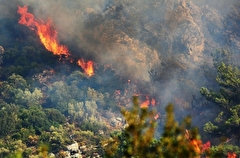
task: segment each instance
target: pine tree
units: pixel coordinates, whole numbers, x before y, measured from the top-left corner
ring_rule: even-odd
[[[133,108],[129,111],[125,109],[121,110],[127,124],[127,127],[123,129],[123,131],[114,135],[112,138],[107,141],[105,147],[105,151],[106,157],[112,157],[119,158],[125,157],[152,158],[156,157],[157,158],[161,157],[166,158],[183,158],[196,158],[200,156],[201,152],[201,141],[196,128],[191,128],[191,121],[190,117],[186,117],[184,121],[180,125],[175,121],[174,114],[174,108],[172,104],[167,105],[166,110],[166,120],[163,133],[160,139],[158,141],[154,136],[156,128],[156,121],[154,117],[156,113],[153,111],[151,111],[147,108],[140,108],[137,96],[133,97]]]
[[[223,136],[229,137],[236,136],[239,141],[240,137],[240,120],[239,116],[240,112],[240,71],[238,68],[231,65],[226,65],[225,63],[221,63],[218,67],[218,73],[216,79],[216,80],[219,85],[219,90],[220,91],[216,92],[207,88],[203,87],[200,89],[200,93],[208,100],[215,103],[221,110],[221,111],[218,115],[213,122],[207,122],[204,127],[204,131],[211,133],[217,133]]]

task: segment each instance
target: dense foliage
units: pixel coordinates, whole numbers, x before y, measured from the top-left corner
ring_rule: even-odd
[[[216,81],[220,87],[217,88],[217,92],[211,89],[204,87],[200,88],[200,93],[208,100],[216,104],[214,106],[218,106],[220,110],[215,119],[207,122],[204,126],[204,131],[216,136],[216,135],[221,138],[221,142],[220,146],[211,148],[217,153],[220,152],[221,154],[224,150],[225,154],[227,149],[229,151],[233,151],[236,153],[240,153],[239,143],[240,135],[239,130],[240,132],[240,117],[239,119],[240,111],[240,105],[239,107],[240,101],[239,95],[240,83],[240,69],[229,62],[229,55],[228,51],[222,51],[217,55],[222,57],[221,60],[216,61],[215,66],[217,69],[217,74]],[[229,145],[229,140],[231,142]]]
[[[214,121],[217,125],[217,126],[212,124],[211,122],[208,122],[205,127],[205,130],[209,132],[217,131],[221,133],[223,135],[225,135],[229,137],[233,134],[239,137],[238,130],[239,132],[239,112],[240,108],[239,103],[240,103],[239,94],[239,84],[240,72],[238,68],[222,63],[218,68],[218,75],[216,79],[216,80],[219,84],[220,88],[219,92],[215,92],[204,87],[200,90],[201,94],[203,95],[209,100],[215,103],[221,108],[221,112],[219,113],[217,117]]]
[[[166,120],[161,138],[158,141],[154,136],[156,128],[156,119],[153,117],[157,114],[153,112],[155,111],[150,111],[146,108],[140,108],[137,96],[132,98],[134,104],[132,110],[129,111],[125,109],[122,110],[122,114],[126,120],[127,125],[122,132],[114,135],[114,137],[109,140],[106,149],[106,157],[144,157],[148,158],[159,157],[169,158],[176,157],[188,157],[190,158],[199,156],[201,153],[201,142],[197,129],[190,127],[191,122],[189,116],[180,124],[175,120],[174,115],[173,105],[169,104],[166,108]]]

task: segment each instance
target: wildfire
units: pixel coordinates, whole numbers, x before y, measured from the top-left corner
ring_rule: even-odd
[[[185,131],[185,137],[189,142],[191,146],[192,146],[198,156],[199,155],[209,151],[211,146],[211,145],[210,141],[207,141],[204,145],[201,140],[197,139],[191,139],[191,135],[187,129]]]
[[[18,7],[18,12],[21,16],[19,21],[19,25],[20,24],[27,26],[31,29],[35,31],[39,37],[42,43],[45,47],[48,50],[52,52],[53,52],[54,55],[64,55],[69,56],[70,54],[67,47],[58,43],[56,39],[57,39],[57,31],[52,28],[51,26],[51,22],[50,18],[45,24],[44,22],[40,20],[36,20],[33,14],[27,12],[28,10],[27,6],[23,6],[25,7]]]
[[[237,157],[236,153],[234,153],[228,152],[227,158],[236,158]]]
[[[150,101],[148,97],[146,95],[146,100],[145,101],[141,103],[140,107],[143,108],[148,108],[148,107],[150,103]]]
[[[35,19],[34,15],[30,13],[28,13],[28,9],[27,6],[22,7],[18,6],[18,11],[17,11],[21,16],[18,23],[26,26],[35,31],[39,37],[41,42],[47,50],[52,52],[55,55],[64,55],[72,64],[72,59],[67,57],[71,56],[71,55],[67,47],[58,43],[57,38],[57,31],[53,29],[51,19],[48,19],[47,23],[41,20]],[[94,73],[93,62],[91,61],[84,62],[84,60],[83,59],[79,59],[77,62],[78,65],[81,66],[84,71],[88,76],[92,76]]]
[[[194,149],[196,152],[196,153],[200,154],[201,152],[200,145],[201,147],[201,140],[199,140],[193,139],[191,142],[192,146],[193,144]]]
[[[92,76],[94,73],[93,63],[94,62],[90,61],[85,62],[83,59],[79,59],[81,60],[78,60],[77,64],[83,68],[85,73],[89,76]]]
[[[146,96],[146,100],[145,101],[141,103],[140,107],[143,108],[149,108],[147,107],[151,104],[153,106],[157,105],[156,104],[156,100],[152,98],[150,102],[150,100],[148,96]]]

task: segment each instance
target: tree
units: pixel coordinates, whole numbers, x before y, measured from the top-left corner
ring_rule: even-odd
[[[186,117],[179,125],[175,120],[174,115],[174,107],[172,104],[168,104],[166,108],[166,120],[162,137],[160,140],[160,145],[162,149],[162,156],[167,158],[176,157],[190,157],[188,158],[196,157],[200,156],[202,153],[202,143],[200,139],[200,135],[198,133],[198,129],[194,127],[193,129],[191,126],[191,118],[190,116]]]
[[[21,109],[21,112],[19,117],[21,120],[21,126],[24,128],[33,128],[36,132],[36,134],[40,135],[42,131],[47,130],[48,130],[51,124],[47,118],[46,114],[41,107],[36,106],[32,106],[28,108],[30,109]]]
[[[84,102],[78,102],[74,104],[69,103],[68,106],[68,113],[70,117],[70,121],[73,122],[75,122],[75,124],[80,126],[82,130],[89,130],[95,132],[96,132],[101,129],[105,128],[104,122],[103,121],[101,117],[100,118],[101,114],[98,112],[98,108],[97,105],[95,101],[86,101]]]
[[[62,124],[66,122],[66,118],[65,117],[59,110],[51,108],[47,108],[49,109],[44,109],[44,110],[49,121],[52,121],[50,122],[57,124],[55,123]]]
[[[16,93],[17,89],[22,89],[20,90],[28,89],[29,87],[29,85],[28,85],[26,80],[21,76],[16,74],[12,74],[12,75],[8,77],[7,81],[5,81],[0,85],[1,91],[1,97],[5,99],[13,100]]]
[[[146,108],[140,108],[139,103],[137,97],[133,97],[133,108],[129,111],[125,109],[122,109],[122,113],[127,123],[127,127],[121,132],[117,134],[107,142],[105,149],[106,157],[144,157],[149,158],[158,157],[171,158],[175,157],[182,158],[180,157],[191,158],[200,156],[201,152],[201,142],[199,139],[198,130],[195,128],[191,128],[191,130],[185,130],[191,127],[190,126],[191,119],[188,117],[179,125],[175,120],[173,111],[174,109],[172,104],[167,105],[166,110],[167,114],[163,133],[160,139],[158,140],[154,138],[154,135],[156,127],[156,121],[154,117],[156,113],[154,111],[150,111]]]
[[[72,98],[69,92],[70,92],[69,88],[68,87],[63,81],[58,81],[60,82],[54,82],[52,86],[51,88],[50,86],[49,95],[51,100],[53,105],[54,105],[54,108],[58,109],[60,112],[65,113],[67,112],[68,108],[67,106],[70,101],[71,97]]]
[[[18,113],[19,108],[16,105],[12,104],[3,104],[1,105],[0,106],[0,116],[2,116],[2,118],[0,120],[0,137],[5,136],[16,130],[16,127],[19,122]]]
[[[211,133],[216,133],[229,138],[233,136],[237,136],[239,141],[240,137],[240,117],[239,119],[240,111],[240,71],[238,68],[231,65],[226,65],[225,63],[221,63],[218,67],[218,70],[216,80],[219,85],[219,90],[220,91],[216,92],[207,88],[203,87],[200,89],[200,93],[208,100],[214,103],[219,107],[221,111],[213,122],[207,122],[204,127],[204,131]]]
[[[1,84],[0,83],[0,88],[1,92],[0,95],[3,100],[8,103],[14,103],[20,105],[26,106],[27,107],[33,105],[40,105],[43,97],[42,91],[37,88],[34,88],[32,92],[31,87],[27,82],[22,76],[16,74],[12,74],[8,79]]]
[[[21,105],[26,105],[27,107],[35,105],[41,105],[41,103],[43,96],[42,91],[37,88],[35,88],[32,93],[29,89],[25,89],[24,91],[19,89],[16,91],[15,98],[15,102]]]
[[[72,142],[69,137],[69,135],[65,130],[63,127],[64,126],[59,125],[61,126],[57,127],[51,126],[49,130],[50,130],[50,136],[49,141],[51,148],[52,152],[57,153],[61,150],[65,148],[64,144],[72,143]]]

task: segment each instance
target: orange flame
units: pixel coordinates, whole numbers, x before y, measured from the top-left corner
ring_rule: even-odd
[[[202,143],[201,140],[199,140],[193,139],[191,142],[192,146],[193,144],[194,149],[196,152],[196,153],[200,154],[201,152],[201,151],[200,147]]]
[[[227,158],[236,158],[237,157],[236,153],[234,153],[228,152]]]
[[[148,107],[150,103],[150,101],[148,97],[146,95],[146,100],[142,103],[141,103],[140,107],[143,108],[148,108]]]
[[[91,61],[87,61],[86,63],[83,59],[79,59],[81,60],[78,60],[77,64],[83,68],[85,73],[90,77],[91,76],[94,74],[93,62]]]
[[[39,37],[41,42],[45,47],[48,51],[50,51],[55,55],[65,55],[68,60],[72,63],[73,62],[71,58],[67,58],[71,55],[67,47],[63,45],[60,45],[57,40],[57,31],[52,28],[52,24],[50,18],[46,23],[41,20],[39,20],[35,19],[34,15],[30,13],[27,12],[28,10],[27,6],[22,7],[18,6],[18,11],[17,11],[21,16],[18,23],[26,26],[35,31]],[[93,63],[92,61],[84,62],[85,61],[81,59],[77,61],[77,63],[80,67],[81,66],[84,71],[88,76],[92,76],[94,73]]]
[[[27,6],[23,6],[25,7],[18,7],[18,12],[21,16],[19,22],[19,24],[21,24],[29,27],[30,29],[35,30],[45,48],[50,51],[53,52],[54,55],[64,55],[69,56],[70,54],[67,47],[58,43],[56,39],[57,39],[57,31],[51,28],[51,20],[48,20],[46,24],[42,21],[40,21],[36,20],[33,14],[27,12],[28,9]]]

